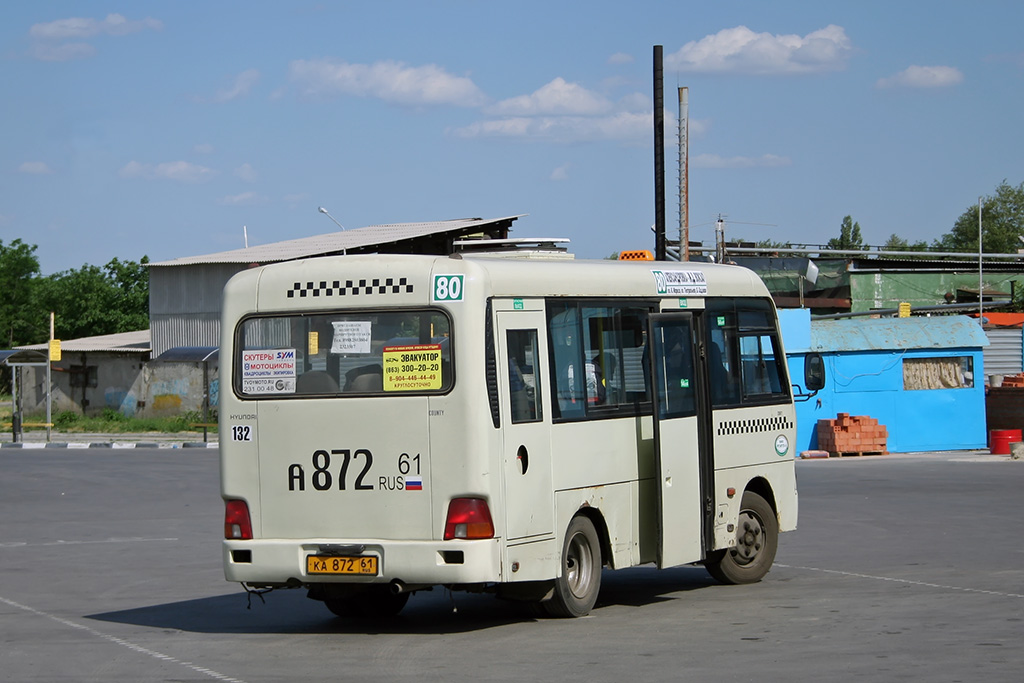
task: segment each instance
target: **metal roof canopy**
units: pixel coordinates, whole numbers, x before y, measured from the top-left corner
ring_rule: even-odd
[[[864,351],[952,348],[980,348],[989,345],[989,341],[976,320],[965,316],[941,316],[937,317],[886,318],[863,320],[814,320],[811,325],[811,337],[810,350],[819,352]]]
[[[158,356],[153,362],[200,362],[215,361],[218,359],[219,351],[219,347],[195,346],[187,347],[176,347],[169,349]]]
[[[379,225],[272,243],[217,253],[176,259],[147,264],[151,267],[176,266],[218,263],[265,264],[321,256],[362,253],[451,253],[451,241],[475,234],[483,233],[494,240],[507,238],[511,223],[526,214],[491,219],[473,218],[429,222]],[[440,248],[439,241],[444,243],[445,248]]]
[[[219,347],[197,346],[175,347],[167,350],[157,357],[153,362],[201,362],[203,366],[203,384],[204,388],[203,401],[203,420],[202,425],[204,442],[208,442],[208,432],[210,416],[210,392],[209,361],[217,361],[219,354]]]
[[[10,366],[44,366],[48,364],[48,351],[44,351],[33,349],[23,349],[0,350],[0,364],[4,364]]]
[[[18,390],[20,369],[27,366],[46,367],[47,382],[46,386],[47,424],[47,442],[51,436],[51,409],[52,397],[51,392],[49,350],[23,349],[0,350],[0,364],[12,367],[12,437],[14,442],[20,442],[23,438],[22,418]]]
[[[99,352],[122,353],[147,353],[151,351],[150,336],[150,330],[143,330],[66,340],[61,340],[61,348],[63,353],[90,353]],[[20,350],[34,350],[46,353],[49,347],[48,343],[21,346]]]

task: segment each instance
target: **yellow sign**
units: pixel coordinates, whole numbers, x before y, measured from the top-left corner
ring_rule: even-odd
[[[385,392],[439,390],[442,386],[441,357],[441,344],[429,345],[391,346],[382,349],[383,361],[383,388]]]
[[[319,335],[318,331],[310,331],[308,334],[308,354],[311,356],[315,356],[319,354]]]
[[[911,304],[907,302],[903,302],[899,304],[898,311],[898,317],[903,318],[910,317],[911,313]]]
[[[52,362],[56,362],[61,361],[62,356],[61,353],[61,343],[59,339],[54,339],[49,341],[49,360]]]

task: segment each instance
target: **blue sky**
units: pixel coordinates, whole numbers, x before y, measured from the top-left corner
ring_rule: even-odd
[[[957,216],[1003,181],[1024,183],[1024,2],[796,2],[449,2],[5,2],[0,9],[0,240],[36,243],[43,274],[121,258],[163,260],[242,247],[244,225],[252,245],[330,232],[337,227],[316,210],[323,205],[347,228],[386,223],[530,214],[516,222],[513,236],[567,236],[580,257],[601,257],[622,249],[654,247],[652,50],[663,44],[665,63],[667,225],[678,227],[676,144],[677,85],[689,87],[690,145],[689,212],[692,238],[712,243],[714,218],[724,213],[730,236],[818,244],[837,234],[844,215],[853,215],[869,244],[882,244],[893,232],[908,240],[931,240],[950,230]]]

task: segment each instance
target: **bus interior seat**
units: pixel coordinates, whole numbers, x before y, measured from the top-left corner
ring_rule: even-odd
[[[339,389],[338,383],[330,373],[321,370],[305,372],[296,379],[296,393],[301,394],[319,394],[336,393]]]
[[[345,392],[379,392],[383,390],[383,383],[382,379],[383,373],[381,365],[367,365],[354,368],[346,373]]]

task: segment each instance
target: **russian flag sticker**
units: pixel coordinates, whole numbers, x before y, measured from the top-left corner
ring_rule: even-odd
[[[405,481],[405,489],[412,491],[418,491],[422,490],[422,477],[406,478]]]

